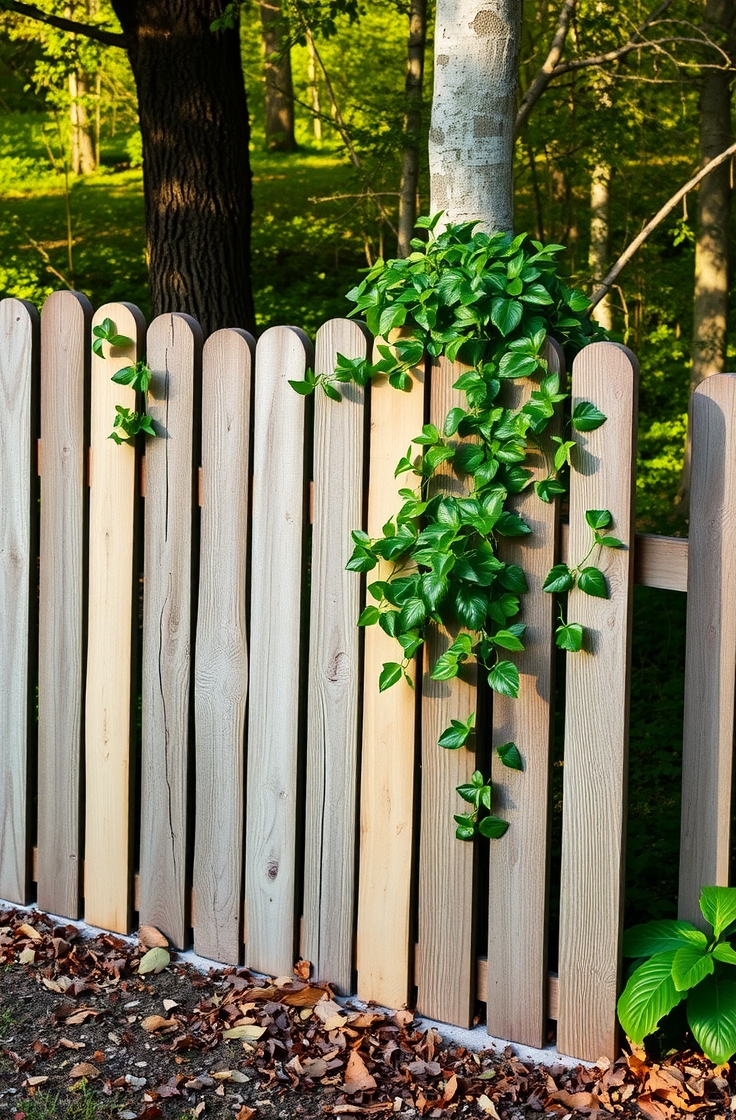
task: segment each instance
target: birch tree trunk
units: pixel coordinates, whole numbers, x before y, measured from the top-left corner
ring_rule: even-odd
[[[411,0],[410,11],[410,27],[405,88],[406,106],[404,125],[402,168],[399,196],[398,241],[397,253],[399,257],[408,257],[417,215],[417,194],[419,171],[422,116],[422,91],[426,37],[426,23],[427,5],[426,0]]]
[[[609,246],[609,220],[611,167],[599,160],[592,170],[590,203],[591,207],[590,238],[588,263],[593,283],[597,287],[608,271]],[[591,316],[605,329],[611,332],[613,325],[609,294],[594,307]]]
[[[92,174],[97,168],[93,130],[89,117],[86,98],[89,94],[89,77],[83,70],[73,71],[68,74],[68,85],[70,101],[71,147],[70,169],[73,174]]]
[[[477,220],[486,232],[513,230],[512,160],[522,0],[437,0],[435,47],[434,92],[429,144],[431,212],[444,211],[446,222]]]

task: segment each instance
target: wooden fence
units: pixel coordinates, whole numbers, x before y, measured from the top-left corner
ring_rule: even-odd
[[[615,1052],[615,1006],[620,970],[632,582],[689,592],[680,912],[694,920],[700,885],[728,882],[736,639],[736,376],[709,377],[693,400],[693,507],[690,541],[633,536],[637,370],[634,356],[617,344],[595,344],[580,354],[572,373],[573,399],[592,399],[609,420],[583,436],[570,492],[569,532],[528,490],[516,500],[535,535],[504,543],[505,558],[522,561],[531,583],[523,608],[529,643],[517,660],[523,684],[518,702],[496,697],[474,753],[439,749],[438,733],[477,706],[473,682],[436,683],[417,670],[419,688],[376,689],[380,664],[395,657],[392,641],[377,627],[358,632],[362,579],[346,571],[351,529],[363,523],[374,536],[396,507],[394,465],[425,420],[444,417],[457,367],[415,371],[410,392],[348,387],[340,404],[319,393],[313,404],[291,390],[287,380],[334,369],[336,355],[364,356],[371,344],[357,324],[335,319],[319,329],[315,346],[295,327],[271,328],[255,343],[243,330],[218,331],[203,344],[199,325],[181,313],[158,317],[146,330],[139,310],[119,302],[94,311],[77,292],[57,292],[41,312],[13,298],[0,304],[0,897],[119,932],[149,923],[206,957],[287,974],[300,953],[341,991],[467,1026],[484,1000],[490,1034],[538,1046],[556,1017],[558,1049],[587,1060]],[[571,592],[568,611],[591,633],[591,650],[567,658],[559,976],[548,976],[546,957],[554,604],[540,585],[555,559],[584,554],[584,510],[606,507],[626,548],[601,557],[612,592],[606,601]],[[511,823],[505,838],[491,843],[487,879],[477,847],[454,839],[455,787],[490,756],[490,745],[511,739],[522,750],[524,772],[493,767],[498,809]],[[153,374],[147,408],[165,437],[147,441],[144,458],[108,439],[115,404],[132,405],[133,393],[109,378],[145,352]],[[108,316],[133,345],[91,354],[90,329]],[[487,945],[477,944],[480,910],[487,909]],[[547,470],[544,448],[530,464],[537,473]]]

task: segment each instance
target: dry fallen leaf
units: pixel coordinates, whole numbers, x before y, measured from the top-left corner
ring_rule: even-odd
[[[157,974],[163,971],[167,967],[170,962],[170,954],[162,947],[153,947],[143,957],[140,962],[137,972],[141,975],[152,973]]]
[[[239,1026],[222,1031],[223,1038],[238,1039],[243,1039],[253,1041],[261,1038],[267,1028],[252,1024],[242,1024]]]
[[[344,1081],[344,1090],[349,1095],[359,1092],[372,1090],[376,1088],[376,1080],[369,1072],[362,1057],[357,1050],[352,1050],[348,1060]]]
[[[25,923],[18,927],[16,934],[21,934],[34,940],[41,940],[42,936],[34,927]]]
[[[301,959],[294,965],[294,973],[300,980],[307,981],[309,978],[311,970],[311,962]]]
[[[35,962],[35,950],[29,947],[27,947],[21,951],[18,957],[18,962],[23,965],[26,964],[31,964]]]
[[[255,1114],[255,1110],[250,1108],[245,1105],[242,1105],[235,1118],[235,1120],[250,1120]]]
[[[144,1030],[149,1033],[153,1033],[158,1031],[176,1029],[179,1025],[176,1020],[171,1020],[155,1014],[148,1016],[142,1020],[141,1025]]]
[[[160,947],[166,949],[169,947],[169,940],[155,927],[146,925],[139,928],[138,933],[138,938],[140,943],[144,948],[149,949]]]
[[[65,1021],[67,1025],[79,1025],[91,1018],[98,1017],[102,1012],[95,1009],[85,1007],[80,1009],[70,1016],[66,1017]]]
[[[273,998],[286,1006],[301,1007],[305,1008],[312,1007],[320,1001],[324,999],[325,993],[325,989],[313,986],[306,987],[277,994]]]
[[[59,1041],[59,1045],[67,1049],[77,1050],[85,1048],[85,1042],[76,1042],[62,1037]]]
[[[70,1078],[79,1078],[94,1079],[99,1076],[99,1071],[97,1067],[87,1062],[80,1062],[73,1066],[69,1074]]]
[[[49,1076],[42,1075],[40,1076],[31,1076],[26,1079],[26,1085],[29,1087],[35,1087],[43,1084],[49,1080]]]
[[[486,1094],[482,1094],[478,1097],[477,1102],[482,1111],[493,1118],[493,1120],[501,1120],[493,1102]]]

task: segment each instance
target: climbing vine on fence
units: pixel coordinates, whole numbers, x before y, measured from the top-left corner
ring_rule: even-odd
[[[532,530],[507,501],[532,483],[525,459],[570,396],[544,356],[548,333],[571,355],[591,341],[606,336],[587,318],[588,299],[558,278],[556,259],[563,246],[542,244],[525,235],[485,234],[466,222],[437,231],[441,214],[416,223],[428,233],[428,240],[414,239],[409,258],[376,263],[348,296],[374,336],[385,338],[399,327],[402,334],[389,345],[378,343],[378,362],[340,357],[334,372],[292,384],[305,395],[320,385],[330,398],[340,399],[339,382],[365,383],[382,373],[396,390],[409,389],[412,369],[423,362],[425,354],[469,367],[453,383],[466,402],[450,409],[441,428],[426,423],[396,467],[396,475],[408,478],[398,493],[402,504],[376,539],[357,529],[348,569],[367,574],[383,562],[382,577],[367,584],[372,603],[360,614],[359,625],[378,625],[399,643],[400,657],[383,665],[378,684],[383,691],[403,679],[412,684],[407,667],[425,641],[429,623],[443,624],[458,634],[430,669],[432,680],[452,680],[473,657],[496,693],[517,698],[521,678],[511,655],[524,649],[525,626],[519,615],[527,583],[522,567],[498,557],[497,539],[522,537]],[[575,585],[588,594],[607,597],[605,576],[590,560],[595,549],[621,544],[606,533],[613,523],[608,510],[586,514],[593,535],[590,552],[578,566],[556,565],[543,587],[551,593],[565,592]],[[607,419],[592,402],[580,402],[568,417],[569,438],[553,435],[553,470],[534,485],[540,501],[549,502],[567,490],[563,476],[575,447],[574,433],[594,430]],[[502,836],[508,823],[492,815],[492,784],[477,770],[468,785],[457,788],[471,811],[455,816],[458,839]],[[516,410],[504,404],[503,382],[530,377],[536,382],[528,400]],[[455,720],[438,741],[447,750],[466,746],[475,727],[473,714],[464,722]],[[562,649],[581,650],[584,640],[583,627],[561,616],[555,639]],[[449,494],[441,481],[449,467],[468,484],[466,498]],[[503,763],[521,770],[523,762],[515,744],[508,743],[497,751]]]
[[[112,431],[109,438],[119,445],[125,442],[131,442],[141,432],[151,436],[157,435],[151,419],[144,411],[116,405]],[[144,398],[153,374],[145,361],[138,361],[116,372],[111,379],[114,383],[129,386]],[[93,327],[92,351],[99,357],[103,357],[103,343],[107,342],[111,347],[131,347],[134,341],[127,336],[118,334],[111,318],[105,318],[102,323]]]

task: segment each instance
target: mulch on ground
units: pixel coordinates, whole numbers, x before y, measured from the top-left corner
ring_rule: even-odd
[[[329,985],[310,982],[308,962],[299,962],[292,976],[268,980],[240,968],[224,968],[205,976],[161,950],[166,941],[153,929],[142,929],[138,946],[106,933],[89,938],[76,928],[32,910],[0,910],[0,1114],[19,1120],[42,1120],[50,1116],[138,1120],[176,1120],[200,1116],[221,1120],[285,1120],[290,1117],[365,1116],[491,1117],[495,1120],[519,1120],[541,1114],[563,1118],[578,1115],[669,1120],[685,1112],[723,1120],[736,1119],[736,1069],[716,1066],[691,1051],[654,1063],[640,1050],[591,1067],[537,1066],[519,1059],[511,1047],[479,1053],[443,1042],[436,1029],[419,1030],[410,1011],[392,1012],[337,1002]]]

